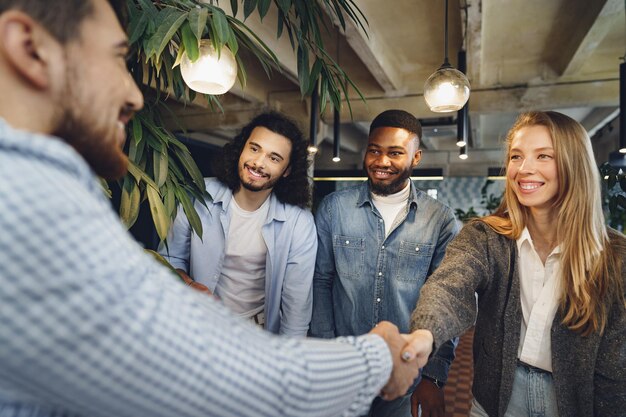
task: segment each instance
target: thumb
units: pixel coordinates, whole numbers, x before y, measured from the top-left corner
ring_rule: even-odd
[[[418,330],[408,335],[402,335],[405,341],[405,345],[401,351],[401,356],[404,361],[411,361],[417,358],[420,367],[424,366],[427,361],[429,356],[432,351],[433,342],[434,338],[431,332],[427,330]]]

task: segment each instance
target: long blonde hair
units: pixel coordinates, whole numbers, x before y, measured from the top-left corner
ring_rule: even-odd
[[[584,335],[594,332],[602,333],[607,323],[610,304],[618,300],[625,305],[620,269],[621,261],[610,245],[601,205],[600,177],[594,158],[590,140],[585,130],[578,122],[563,114],[551,112],[530,112],[521,114],[508,133],[506,140],[506,160],[508,164],[512,139],[521,128],[532,126],[543,126],[547,128],[552,139],[559,182],[554,207],[557,211],[557,238],[561,248],[560,275],[562,292],[560,296],[560,310],[563,315],[562,323],[572,330]],[[497,232],[511,239],[517,239],[527,224],[530,210],[519,203],[511,185],[511,179],[507,179],[503,201],[494,214],[477,220],[484,222]]]

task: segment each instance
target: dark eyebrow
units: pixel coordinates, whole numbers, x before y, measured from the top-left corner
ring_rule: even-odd
[[[248,145],[253,145],[261,149],[263,149],[262,146],[255,142],[249,140]],[[272,152],[269,154],[278,157],[283,160],[285,159],[283,156],[278,153],[274,152]]]

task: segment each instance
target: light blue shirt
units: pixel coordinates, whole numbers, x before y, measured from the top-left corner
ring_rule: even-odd
[[[275,336],[232,314],[217,301],[182,284],[179,279],[143,251],[123,227],[88,165],[72,148],[56,138],[13,130],[0,119],[0,330],[0,416],[27,417],[79,416],[100,417],[237,417],[245,416],[270,417],[358,416],[367,410],[371,401],[387,381],[391,370],[391,356],[383,340],[375,335],[332,342]]]
[[[262,235],[267,247],[265,288],[265,328],[274,333],[297,336],[305,336],[311,319],[312,303],[312,283],[317,245],[316,231],[313,217],[310,212],[296,206],[282,203],[271,192],[269,211],[266,223],[262,226]],[[213,292],[222,272],[228,230],[230,225],[229,209],[233,196],[231,190],[215,178],[205,179],[207,192],[210,198],[205,201],[206,206],[199,201],[194,203],[203,227],[203,236],[201,240],[192,230],[184,211],[180,208],[167,238],[167,250],[163,244],[158,250],[174,267],[187,271],[193,279],[207,286]]]
[[[318,234],[318,249],[314,280],[314,303],[311,331],[312,336],[328,338],[339,336],[364,334],[377,323],[383,320],[391,321],[404,333],[410,332],[410,318],[417,301],[422,285],[443,259],[446,246],[458,232],[458,227],[451,209],[418,190],[412,183],[407,204],[400,212],[389,235],[385,237],[385,228],[383,219],[373,204],[367,180],[359,185],[332,193],[324,198],[316,211],[316,222]],[[444,344],[431,359],[424,369],[424,374],[440,381],[446,381],[448,369],[454,357],[455,341]]]

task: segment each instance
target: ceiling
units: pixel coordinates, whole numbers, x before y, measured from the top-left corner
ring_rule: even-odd
[[[467,52],[467,73],[472,88],[469,104],[471,136],[467,160],[461,160],[456,142],[456,113],[432,113],[423,99],[423,82],[443,63],[444,25],[444,1],[437,0],[354,0],[369,21],[368,36],[349,23],[344,32],[331,25],[325,41],[329,54],[338,59],[341,66],[360,89],[366,100],[351,99],[351,110],[344,105],[341,112],[341,162],[332,162],[332,113],[329,109],[323,114],[317,139],[320,150],[315,158],[315,169],[352,170],[360,168],[370,122],[380,112],[393,108],[404,109],[422,120],[424,127],[422,168],[441,168],[446,176],[485,176],[488,168],[501,166],[503,157],[501,149],[502,140],[518,112],[528,110],[559,110],[580,121],[592,136],[596,153],[607,160],[609,152],[617,149],[619,102],[619,66],[626,52],[625,0],[449,0],[449,53],[451,64],[457,65],[457,52],[464,47]],[[245,23],[274,50],[282,65],[282,71],[274,71],[271,78],[251,59],[247,59],[248,82],[244,89],[239,85],[220,98],[224,113],[199,105],[173,105],[176,121],[171,117],[165,120],[167,127],[185,126],[189,138],[221,146],[255,115],[266,109],[279,110],[294,118],[308,134],[311,102],[302,99],[297,85],[296,58],[287,38],[275,39],[277,17],[270,12],[262,22],[252,15]],[[223,1],[219,4],[229,13],[229,2]]]

